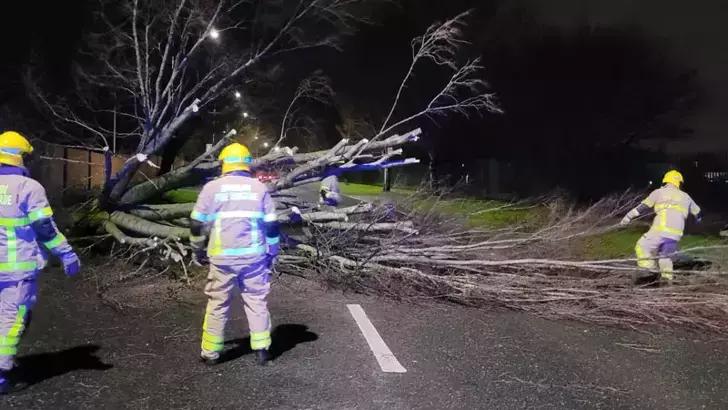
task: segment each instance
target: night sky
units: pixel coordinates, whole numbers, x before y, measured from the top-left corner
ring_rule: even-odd
[[[701,80],[708,91],[708,101],[703,111],[692,117],[688,125],[694,129],[694,140],[674,143],[670,147],[672,151],[728,150],[728,120],[724,119],[728,108],[728,41],[728,6],[718,7],[718,0],[693,0],[689,2],[674,0],[511,0],[508,5],[526,4],[543,22],[568,27],[587,21],[596,25],[638,25],[652,35],[664,40],[684,66],[698,68]],[[12,14],[5,12],[6,18],[0,33],[4,54],[0,69],[4,82],[0,90],[0,100],[22,89],[14,72],[18,63],[29,59],[31,48],[46,54],[52,66],[58,67],[58,76],[64,77],[63,55],[74,49],[79,27],[85,18],[73,7],[82,1],[54,2],[25,1],[20,3]],[[21,17],[32,13],[32,18]]]
[[[522,0],[546,22],[567,26],[586,20],[594,24],[619,25],[638,25],[653,36],[664,39],[665,45],[671,48],[685,66],[697,68],[701,79],[708,92],[708,101],[703,111],[692,118],[689,125],[695,130],[695,140],[672,143],[670,150],[684,152],[714,150],[728,151],[728,70],[728,4],[715,0],[554,0]]]

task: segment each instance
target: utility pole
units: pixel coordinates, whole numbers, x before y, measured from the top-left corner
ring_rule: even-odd
[[[384,177],[383,188],[383,192],[390,192],[391,190],[391,173],[389,168],[384,168]],[[392,148],[391,147],[386,150],[387,154],[391,154]]]
[[[210,113],[213,117],[213,130],[211,143],[214,144],[215,142],[215,136],[217,121],[217,114],[221,113],[215,109],[211,111],[210,112]]]

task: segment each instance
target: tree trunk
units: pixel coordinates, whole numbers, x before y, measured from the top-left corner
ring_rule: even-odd
[[[181,138],[174,138],[166,145],[162,155],[160,167],[157,176],[161,176],[171,171],[175,161],[178,155],[184,146],[186,141],[185,139]]]

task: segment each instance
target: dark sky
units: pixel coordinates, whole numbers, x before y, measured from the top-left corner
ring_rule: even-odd
[[[594,24],[617,25],[639,25],[651,35],[663,39],[668,47],[672,48],[684,66],[697,68],[702,81],[707,90],[709,99],[704,110],[692,118],[689,125],[695,130],[695,140],[672,144],[669,148],[676,151],[698,151],[715,150],[728,151],[728,4],[720,0],[518,0],[527,3],[546,22],[567,26],[587,20]]]
[[[709,95],[705,110],[692,118],[689,125],[695,130],[695,140],[671,145],[672,150],[683,151],[728,150],[728,48],[728,6],[719,7],[720,0],[510,0],[507,4],[526,4],[545,22],[567,27],[578,24],[586,20],[593,24],[616,25],[638,25],[654,36],[663,39],[666,45],[672,48],[683,66],[697,68]],[[2,26],[0,42],[4,52],[4,63],[0,63],[0,74],[7,78],[8,63],[26,59],[30,47],[34,46],[45,51],[52,50],[49,60],[61,62],[61,55],[75,47],[78,29],[83,22],[84,16],[72,7],[82,4],[84,0],[69,0],[65,2],[43,2],[39,0],[28,0],[17,4],[16,14],[3,9],[5,16],[13,16]],[[34,19],[21,18],[32,10]]]

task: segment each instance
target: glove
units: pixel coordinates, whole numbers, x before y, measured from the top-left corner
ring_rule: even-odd
[[[64,269],[64,273],[69,276],[73,276],[79,273],[81,266],[80,261],[78,257],[73,251],[66,253],[61,256],[61,261],[63,265]]]
[[[38,254],[36,258],[37,262],[38,270],[39,271],[43,270],[47,265],[48,260],[44,252],[39,250]]]
[[[192,253],[193,261],[196,265],[201,266],[205,265],[209,262],[207,256],[206,251],[203,249],[194,249]]]
[[[625,226],[629,224],[631,222],[631,218],[629,216],[625,216],[621,221],[619,225],[621,226]]]

